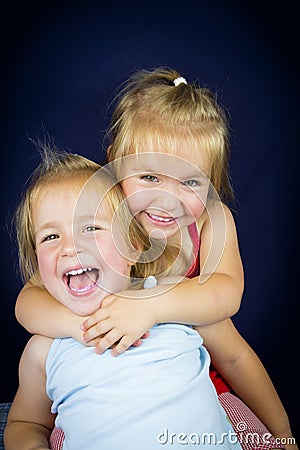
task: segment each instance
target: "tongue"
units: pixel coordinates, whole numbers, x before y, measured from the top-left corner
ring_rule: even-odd
[[[70,275],[69,278],[69,286],[71,289],[78,290],[82,290],[87,287],[91,285],[96,283],[98,276],[98,271],[95,269],[92,270],[87,272],[83,272],[82,274],[76,275]]]

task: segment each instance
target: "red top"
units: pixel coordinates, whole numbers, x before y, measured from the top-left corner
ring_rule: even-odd
[[[193,249],[194,257],[193,262],[185,274],[188,278],[192,278],[198,276],[200,272],[199,267],[199,256],[200,240],[196,224],[195,222],[188,226],[189,233],[193,244]],[[210,369],[210,377],[214,385],[218,395],[225,392],[229,392],[230,388],[220,374],[216,370],[211,364]]]

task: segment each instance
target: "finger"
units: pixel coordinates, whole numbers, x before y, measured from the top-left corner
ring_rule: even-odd
[[[141,345],[143,341],[141,340],[144,339],[145,339],[149,337],[150,336],[150,332],[148,331],[144,333],[141,337],[142,338],[140,338],[133,343],[132,346],[133,346],[137,347]]]
[[[109,313],[106,309],[103,309],[99,310],[94,314],[83,321],[80,327],[82,331],[86,331],[97,324],[97,323],[102,321],[108,318],[109,317]]]
[[[132,346],[137,347],[141,345],[142,343],[142,339],[139,339],[133,343]]]
[[[83,342],[83,345],[87,347],[95,347],[99,341],[99,337],[96,338],[91,340],[87,342]]]
[[[111,347],[119,341],[122,337],[122,333],[119,331],[115,329],[113,329],[104,336],[105,337],[100,338],[95,347],[95,351],[98,355],[102,353],[106,350]]]
[[[150,332],[148,331],[144,333],[141,337],[141,339],[144,339],[149,337],[150,336]]]
[[[102,336],[105,335],[113,329],[112,324],[111,324],[109,319],[105,319],[107,320],[104,320],[99,323],[97,323],[92,327],[83,333],[83,339],[85,343]]]
[[[132,344],[132,340],[127,336],[123,336],[118,343],[111,351],[112,356],[117,356],[125,352]]]

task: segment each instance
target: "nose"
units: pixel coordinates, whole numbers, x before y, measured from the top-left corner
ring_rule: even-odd
[[[81,247],[78,242],[75,242],[74,237],[75,236],[71,235],[67,237],[65,236],[62,241],[61,248],[61,256],[73,257],[74,256],[81,252]]]
[[[175,211],[181,204],[181,203],[177,189],[172,188],[174,189],[166,189],[168,190],[162,189],[157,189],[156,205],[163,210],[167,212]]]

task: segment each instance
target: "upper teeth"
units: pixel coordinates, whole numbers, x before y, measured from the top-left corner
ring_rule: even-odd
[[[165,222],[172,221],[175,219],[168,217],[170,218],[158,216],[153,214],[149,214],[152,218],[156,220]]]
[[[72,270],[68,272],[66,272],[67,277],[69,275],[79,275],[87,271],[91,271],[93,269],[89,267],[87,268],[81,268],[76,270]]]

